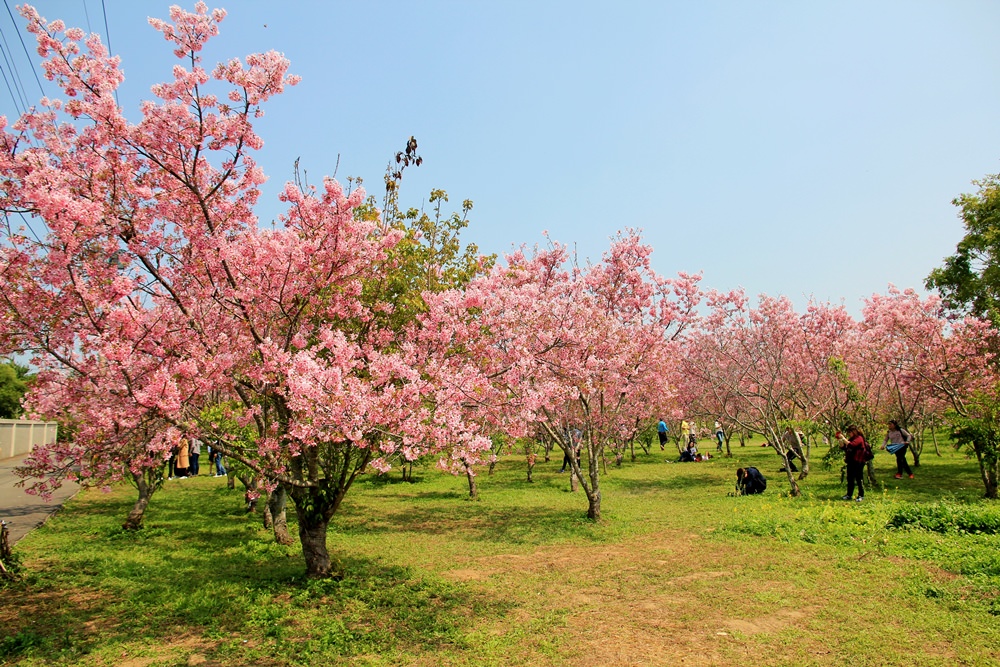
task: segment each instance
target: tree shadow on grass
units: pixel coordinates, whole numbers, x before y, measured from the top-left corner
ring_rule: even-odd
[[[619,489],[624,492],[634,494],[653,493],[663,491],[676,491],[687,490],[697,487],[710,487],[719,486],[721,482],[718,474],[692,472],[685,474],[656,479],[616,478],[607,482],[607,486]]]
[[[497,506],[469,502],[425,503],[413,503],[402,510],[383,512],[375,516],[369,514],[357,515],[346,512],[335,518],[332,528],[338,532],[348,534],[396,533],[400,534],[411,533],[439,535],[450,534],[463,535],[464,539],[518,545],[541,545],[566,540],[601,541],[601,526],[586,518],[586,505],[573,509],[562,509],[543,506]],[[454,497],[432,492],[420,497],[455,501]]]
[[[291,662],[336,658],[362,652],[381,653],[398,649],[401,641],[428,647],[459,641],[478,613],[504,614],[511,603],[491,600],[463,585],[420,575],[407,568],[372,559],[333,554],[344,574],[340,580],[307,581],[298,547],[281,547],[261,528],[259,516],[232,517],[232,499],[212,489],[186,489],[154,498],[144,531],[126,532],[118,526],[131,505],[131,498],[104,498],[101,503],[69,504],[62,517],[21,548],[29,572],[24,581],[8,586],[0,596],[0,663],[30,657],[46,664],[69,663],[91,654],[119,654],[129,646],[164,646],[180,637],[196,637],[200,652],[211,656],[213,650],[242,651],[243,639]],[[254,664],[248,654],[239,664]]]

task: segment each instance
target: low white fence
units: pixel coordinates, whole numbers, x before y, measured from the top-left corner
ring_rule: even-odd
[[[7,419],[0,419],[0,459],[10,458],[29,453],[36,445],[48,444],[56,442],[58,422],[51,422]]]

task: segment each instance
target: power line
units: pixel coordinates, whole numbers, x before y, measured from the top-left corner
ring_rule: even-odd
[[[89,16],[89,13],[86,0],[82,0],[88,30],[88,34],[93,32]],[[110,43],[109,48],[110,50]]]
[[[2,40],[2,44],[0,44],[0,50],[3,50],[3,57],[11,76],[10,77],[14,90],[12,98],[15,92],[19,95],[21,100],[23,109],[27,110],[30,106],[22,79],[21,79],[13,53],[6,38],[6,33],[0,25],[0,40]],[[14,30],[19,29],[14,24]]]
[[[6,73],[6,69],[0,69],[0,73],[2,73],[4,81],[13,101],[15,109],[17,110],[19,116],[23,115],[19,101],[15,95],[12,89]]]
[[[20,30],[16,30],[23,49],[29,63],[32,63],[32,59],[29,53]],[[31,66],[30,68],[33,73],[42,96],[45,97],[44,90],[35,67]],[[7,0],[4,0],[4,3],[13,25],[17,28],[17,23],[10,8]]]
[[[101,0],[106,35],[108,43],[108,54],[111,55],[112,51],[111,40],[106,11],[105,0]],[[119,100],[117,87],[114,92],[116,103],[119,107],[121,106]],[[84,0],[85,5],[86,7],[86,0]]]
[[[23,83],[19,87],[20,81],[12,56],[8,58],[9,45],[5,49],[6,41],[6,37],[1,26],[0,28],[0,52],[6,65],[6,69],[11,71],[11,79],[9,82],[5,70],[3,74],[3,77],[13,100],[15,107],[18,111],[19,115],[23,114],[22,108],[26,110],[29,106],[26,97],[23,93]],[[13,89],[10,87],[13,82]]]

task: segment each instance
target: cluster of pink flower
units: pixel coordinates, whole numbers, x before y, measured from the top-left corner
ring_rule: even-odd
[[[358,473],[437,453],[442,468],[470,476],[489,451],[492,432],[524,437],[542,431],[565,450],[588,499],[590,517],[600,517],[600,462],[606,444],[630,440],[643,421],[690,405],[766,433],[794,411],[813,419],[831,415],[843,404],[843,377],[831,367],[830,359],[844,360],[851,380],[870,397],[889,391],[940,397],[987,384],[982,322],[946,322],[936,301],[894,291],[871,299],[860,323],[839,307],[816,303],[799,315],[787,300],[763,297],[753,309],[743,293],[704,293],[695,274],[666,279],[650,270],[650,249],[632,229],[619,233],[600,262],[582,269],[560,244],[516,252],[460,289],[424,294],[422,314],[402,323],[390,317],[397,307],[385,278],[399,270],[400,231],[360,213],[364,191],[347,192],[332,178],[311,189],[288,184],[280,198],[288,207],[277,229],[261,230],[253,211],[264,176],[249,153],[263,144],[252,128],[263,103],[297,81],[284,58],[271,51],[204,70],[199,54],[226,14],[197,3],[194,13],[172,8],[170,21],[151,20],[185,64],[173,67],[173,79],[153,88],[160,101],[144,103],[139,123],[128,122],[113,97],[124,76],[95,35],[81,48],[82,31],[47,22],[31,7],[21,8],[45,60],[45,72],[70,101],[46,100],[9,127],[2,118],[3,209],[29,215],[25,227],[0,231],[0,269],[5,287],[0,313],[0,353],[30,352],[41,373],[27,403],[36,415],[71,420],[78,428],[74,440],[39,450],[28,466],[43,494],[68,475],[98,485],[163,464],[179,435],[200,438],[292,495],[303,535],[310,534],[309,573],[325,573],[325,527]],[[586,472],[572,453],[582,446],[588,452]],[[568,435],[578,427],[583,443]]]

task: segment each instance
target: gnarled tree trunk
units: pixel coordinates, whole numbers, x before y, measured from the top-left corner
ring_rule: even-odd
[[[287,491],[279,484],[269,496],[265,511],[265,526],[272,529],[275,539],[280,545],[291,545],[294,541],[288,532],[287,521]]]
[[[146,469],[139,473],[131,472],[133,482],[138,492],[138,497],[123,524],[124,530],[137,530],[142,529],[144,513],[152,496],[159,487],[155,477],[159,473],[150,469]]]
[[[317,508],[317,500],[321,504],[322,499],[318,497],[318,489],[312,488],[307,490],[296,499],[295,506],[299,527],[299,536],[303,554],[306,564],[306,577],[313,579],[326,578],[337,574],[334,570],[326,542],[328,526],[334,511],[325,511]]]

